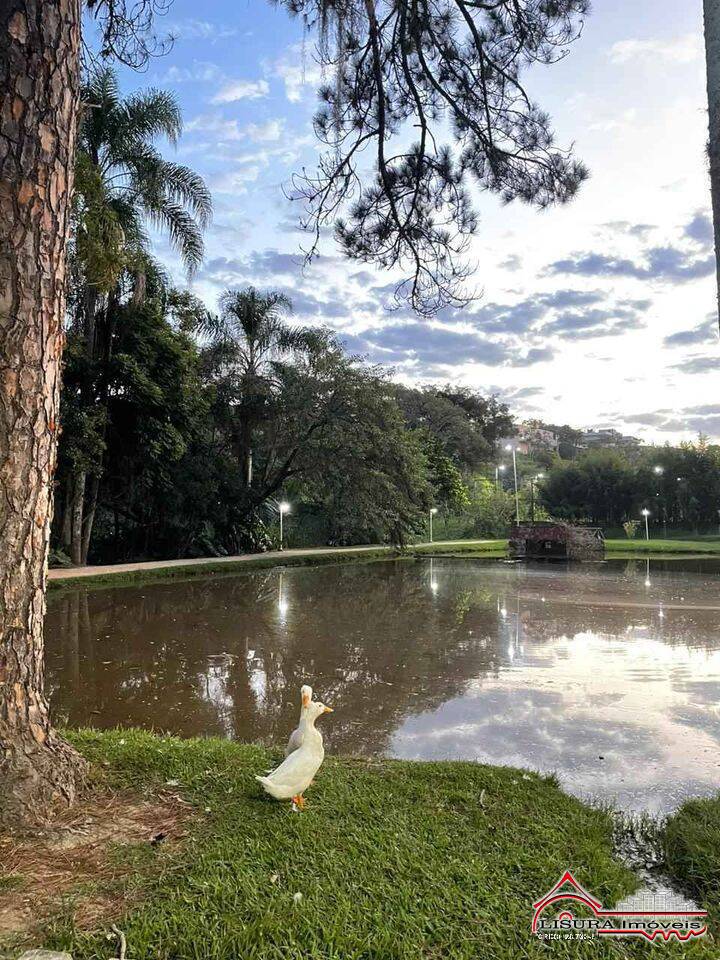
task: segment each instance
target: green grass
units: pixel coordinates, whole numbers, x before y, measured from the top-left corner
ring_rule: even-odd
[[[664,831],[664,846],[665,858],[669,872],[676,881],[704,905],[716,925],[720,924],[720,794],[714,797],[687,801],[666,823]]]
[[[609,539],[605,541],[606,551],[611,554],[616,552],[636,554],[715,554],[720,555],[720,541],[697,539],[699,540],[629,539]]]
[[[414,545],[408,549],[418,555],[426,555],[448,553],[455,555],[462,553],[468,553],[481,555],[504,556],[508,548],[508,541],[504,539],[496,539],[494,540],[468,540],[446,541],[438,540],[431,544],[427,543]]]
[[[554,956],[578,958],[645,957],[649,949],[643,943],[569,942],[540,943],[531,936],[532,902],[548,890],[567,868],[607,905],[636,888],[637,880],[612,854],[612,817],[561,792],[552,777],[464,762],[422,763],[328,758],[308,796],[309,807],[302,815],[266,797],[252,777],[276,759],[261,747],[213,739],[183,741],[138,731],[80,731],[68,735],[114,785],[150,794],[171,779],[198,811],[182,847],[131,849],[124,856],[132,870],[127,882],[143,892],[140,902],[117,922],[127,937],[131,960],[419,960],[510,960]],[[104,930],[92,933],[73,930],[68,920],[57,919],[41,945],[70,950],[75,960],[97,960],[113,955]],[[712,956],[700,942],[678,954],[674,946],[662,947],[663,956]]]
[[[315,549],[306,554],[276,556],[257,555],[247,559],[229,561],[215,560],[201,560],[193,564],[127,571],[110,571],[82,577],[73,577],[71,567],[63,579],[49,579],[48,589],[56,590],[83,585],[91,586],[133,584],[172,580],[185,580],[200,576],[216,576],[229,575],[280,566],[310,566],[395,559],[416,555],[466,554],[488,557],[500,557],[506,554],[509,541],[502,539],[480,541],[476,540],[444,541],[410,545],[402,552],[391,546],[380,546],[361,552],[349,550],[345,553],[331,552]],[[609,539],[605,541],[607,555],[620,555],[624,558],[640,554],[720,555],[720,540]]]
[[[228,560],[200,560],[196,563],[178,566],[161,566],[157,568],[128,571],[114,570],[80,577],[72,576],[72,568],[68,568],[64,577],[48,580],[48,588],[54,590],[83,585],[95,586],[104,584],[119,585],[126,583],[144,583],[157,581],[193,579],[198,576],[222,576],[276,567],[333,565],[353,562],[357,563],[380,560],[395,560],[421,553],[426,554],[454,552],[495,553],[502,555],[507,549],[507,540],[488,541],[457,541],[450,546],[446,543],[411,545],[402,551],[392,546],[380,546],[359,551],[348,548],[347,552],[333,551],[311,548],[307,554],[258,555],[248,558]]]
[[[198,577],[230,575],[275,567],[328,565],[375,560],[397,559],[404,555],[394,548],[382,546],[361,552],[351,551],[344,553],[316,550],[306,555],[267,556],[260,553],[252,558],[227,561],[217,560],[200,560],[195,564],[128,571],[112,571],[79,577],[72,577],[72,567],[68,571],[69,575],[59,579],[48,579],[48,588],[54,590],[83,585],[95,586],[104,584],[119,585],[126,583],[134,584],[158,581],[191,579]]]

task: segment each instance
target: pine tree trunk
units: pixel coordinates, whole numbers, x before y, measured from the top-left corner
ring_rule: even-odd
[[[58,799],[71,803],[84,779],[85,761],[52,730],[44,692],[43,639],[47,558],[52,509],[52,480],[56,459],[60,364],[63,341],[65,263],[79,90],[80,0],[2,0],[0,7],[0,817],[45,817]]]
[[[719,0],[704,0],[704,26],[706,57],[709,133],[708,147],[710,174],[716,262],[718,321],[720,325],[720,4]]]

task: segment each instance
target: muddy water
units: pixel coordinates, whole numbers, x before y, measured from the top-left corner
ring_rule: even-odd
[[[563,786],[578,795],[608,798],[628,810],[669,811],[686,796],[711,793],[720,785],[720,568],[716,561],[620,561],[583,565],[520,565],[476,559],[438,559],[295,569],[136,587],[75,589],[51,593],[47,623],[47,672],[56,720],[73,725],[134,725],[184,735],[212,735],[282,744],[296,718],[299,685],[308,681],[337,712],[323,720],[328,748],[336,752],[429,759],[464,758],[556,771]]]

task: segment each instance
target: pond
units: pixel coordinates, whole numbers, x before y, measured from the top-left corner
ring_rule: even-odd
[[[336,712],[321,721],[329,751],[423,759],[471,759],[556,772],[562,785],[579,796],[610,799],[626,810],[668,811],[687,797],[715,792],[720,782],[720,564],[711,560],[626,560],[582,565],[509,563],[495,560],[447,558],[277,569],[257,573],[120,587],[74,588],[49,593],[46,652],[48,684],[56,721],[74,726],[134,725],[184,736],[215,735],[282,745],[296,721],[300,685],[307,681]]]

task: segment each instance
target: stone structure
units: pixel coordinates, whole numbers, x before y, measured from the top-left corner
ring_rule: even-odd
[[[509,543],[510,555],[516,558],[526,558],[530,559],[545,558],[588,560],[595,560],[604,558],[604,537],[601,528],[577,526],[562,522],[547,521],[549,522],[523,522],[514,526],[511,531]]]

